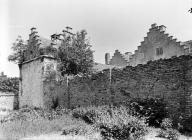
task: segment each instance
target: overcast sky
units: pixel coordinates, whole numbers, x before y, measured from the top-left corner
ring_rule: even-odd
[[[11,46],[19,34],[26,40],[28,39],[28,35],[32,26],[38,27],[37,28],[39,35],[49,38],[51,34],[60,32],[67,26],[72,26],[74,32],[78,31],[82,29],[86,29],[92,45],[95,51],[94,58],[96,62],[104,63],[104,56],[106,52],[110,52],[112,54],[118,48],[122,53],[134,51],[146,35],[152,23],[157,23],[157,25],[166,25],[168,34],[172,35],[180,41],[192,40],[192,14],[187,12],[192,5],[192,0],[0,0],[0,72],[3,71],[9,76],[19,76],[18,66],[7,61],[7,57],[11,52]]]

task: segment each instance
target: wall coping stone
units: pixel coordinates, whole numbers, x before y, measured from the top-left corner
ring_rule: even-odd
[[[19,63],[19,65],[21,65],[32,62],[33,61],[44,58],[55,59],[56,61],[56,58],[52,56],[48,55],[42,55],[40,56],[35,58],[27,61],[22,62],[24,63]]]

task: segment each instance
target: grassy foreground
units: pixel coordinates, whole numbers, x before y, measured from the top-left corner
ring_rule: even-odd
[[[88,139],[99,140],[141,140],[148,139],[147,134],[148,136],[150,130],[145,117],[137,116],[133,115],[134,113],[128,108],[124,106],[114,107],[116,106],[102,106],[98,107],[75,108],[74,110],[60,109],[49,111],[33,108],[23,108],[17,111],[14,111],[8,115],[8,116],[1,120],[0,125],[0,139],[5,140],[16,140],[20,139],[25,140],[33,139],[31,140],[40,139],[38,140],[47,138],[47,140],[51,139],[54,137],[59,139],[72,140]],[[160,130],[156,132],[156,136],[162,137],[157,139],[161,139],[165,138],[171,140],[180,140],[179,132],[171,128],[171,122],[169,119],[165,119]],[[151,139],[156,139],[155,136]]]

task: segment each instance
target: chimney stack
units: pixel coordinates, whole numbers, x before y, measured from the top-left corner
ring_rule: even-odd
[[[105,64],[108,65],[109,65],[110,58],[110,54],[108,53],[106,53],[105,56]]]

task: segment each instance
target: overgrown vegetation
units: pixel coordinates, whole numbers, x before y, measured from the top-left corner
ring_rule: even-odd
[[[60,132],[61,135],[74,136],[80,135],[90,138],[94,138],[95,134],[99,134],[99,139],[95,138],[95,140],[103,139],[104,140],[132,140],[143,139],[149,132],[148,126],[148,122],[157,122],[161,122],[159,126],[160,130],[158,131],[157,136],[171,140],[178,140],[180,135],[178,131],[173,128],[173,124],[171,119],[160,116],[160,118],[156,117],[157,113],[154,111],[152,106],[155,104],[151,100],[151,104],[146,107],[141,105],[139,111],[137,110],[139,103],[136,105],[136,102],[134,102],[135,105],[131,104],[133,106],[114,106],[110,105],[102,106],[94,107],[96,106],[84,107],[79,107],[72,110],[58,107],[53,110],[46,110],[38,108],[33,107],[24,107],[19,110],[13,112],[5,118],[1,120],[0,131],[3,132],[4,136],[9,139],[19,139],[23,137],[35,136],[50,133]],[[147,112],[153,112],[146,115],[147,107],[151,108]]]
[[[0,91],[7,92],[11,92],[18,93],[19,89],[19,78],[15,77],[16,78],[3,78],[1,79],[0,77]]]
[[[131,107],[133,111],[134,109],[134,115],[137,115],[148,118],[146,120],[150,127],[151,126],[160,127],[160,125],[163,119],[167,117],[168,113],[166,109],[166,105],[163,99],[153,98],[148,98],[144,99],[137,99],[133,100],[131,104],[130,105],[130,109]]]
[[[35,108],[31,108],[27,107],[23,108],[18,111],[15,111],[1,121],[1,129],[6,138],[13,138],[17,139],[23,137],[43,134],[61,131],[63,135],[80,135],[91,136],[95,133],[100,133],[103,139],[126,139],[128,138],[133,139],[137,139],[143,136],[147,133],[147,125],[144,118],[141,119],[131,115],[129,109],[122,106],[118,107],[110,106],[112,107],[106,106],[97,107],[79,108],[72,110],[60,109],[49,111],[44,110]]]
[[[87,33],[85,30],[81,30],[81,31],[76,33],[71,36],[71,35],[64,32],[64,34],[60,34],[63,36],[63,39],[61,39],[62,42],[58,49],[58,55],[57,53],[58,59],[58,68],[61,73],[62,77],[63,76],[66,74],[73,74],[75,75],[80,73],[84,74],[86,73],[90,73],[93,65],[94,60],[93,59],[93,51],[91,48],[91,46],[87,37]]]
[[[51,110],[51,111],[35,108],[28,107],[24,107],[17,111],[12,112],[12,113],[3,119],[1,121],[0,127],[0,131],[4,136],[5,139],[9,139],[14,140],[19,139],[23,137],[36,136],[51,133],[65,131],[69,134],[77,134],[86,135],[90,134],[91,135],[93,131],[94,133],[92,126],[88,126],[86,123],[81,120],[78,120],[73,118],[69,115],[70,111],[66,109],[57,108],[57,110]]]
[[[172,124],[172,120],[171,120],[167,118],[163,119],[163,120],[161,124],[161,128],[163,129],[159,130],[158,135],[158,137],[167,138],[165,139],[172,140],[178,140],[179,136],[179,132],[176,130],[171,127],[173,127]]]
[[[74,74],[72,75],[89,73],[92,71],[93,63],[94,63],[93,56],[93,50],[91,49],[91,45],[87,36],[87,32],[84,30],[82,30],[74,34],[68,31],[68,29],[73,29],[68,27],[67,26],[67,31],[63,30],[63,33],[59,34],[55,34],[51,35],[51,40],[53,41],[49,41],[49,45],[47,44],[43,44],[47,46],[39,47],[41,43],[36,31],[33,32],[34,36],[29,41],[25,43],[21,36],[18,36],[18,37],[12,47],[13,52],[9,55],[8,60],[17,64],[19,64],[29,59],[33,59],[33,57],[37,57],[41,55],[51,55],[56,58],[57,58],[58,62],[58,70],[61,74],[63,76],[67,74]],[[56,44],[57,46],[58,47],[54,47],[53,44]],[[58,41],[61,42],[57,44]],[[37,28],[33,28],[31,29],[35,29]]]
[[[24,42],[24,41],[21,36],[18,36],[18,37],[15,42],[14,42],[12,47],[11,48],[13,51],[13,53],[8,56],[8,60],[11,62],[17,63],[15,64],[22,63],[24,60],[24,52],[27,48],[27,46]]]
[[[107,106],[104,106],[100,107],[96,107],[98,108],[93,107],[87,108],[79,108],[73,111],[72,113],[73,117],[79,118],[83,119],[86,123],[95,125],[96,127],[100,129],[101,134],[104,139],[108,139],[109,140],[112,138],[117,140],[122,139],[120,140],[129,139],[138,139],[143,136],[146,135],[147,131],[147,126],[145,118],[141,118],[134,116],[131,115],[131,111],[127,108],[122,106],[118,107],[112,106],[111,107]]]
[[[181,120],[180,125],[181,123],[181,128],[179,130],[183,133],[188,133],[192,134],[192,116],[189,117],[189,118]]]

